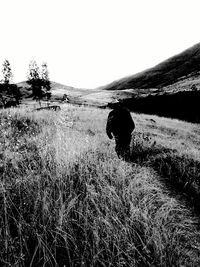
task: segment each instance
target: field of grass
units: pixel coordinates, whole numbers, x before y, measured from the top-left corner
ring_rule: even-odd
[[[114,141],[110,141],[105,134],[106,121],[109,110],[102,110],[95,108],[63,105],[60,112],[48,111],[33,112],[27,108],[2,110],[0,114],[1,133],[0,137],[0,266],[110,266],[200,266],[200,236],[199,223],[200,185],[199,181],[200,159],[199,138],[200,128],[199,124],[194,124],[146,115],[133,114],[136,125],[131,146],[131,162],[125,162],[117,158],[114,149]]]

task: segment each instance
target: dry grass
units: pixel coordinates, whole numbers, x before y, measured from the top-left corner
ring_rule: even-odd
[[[157,138],[148,126],[147,117],[135,115],[137,130],[133,145],[134,163],[123,162],[117,158],[114,151],[114,145],[105,135],[105,125],[108,111],[89,108],[67,106],[60,112],[46,111],[34,113],[22,109],[18,110],[13,109],[1,112],[1,134],[0,138],[1,152],[0,158],[1,178],[0,199],[1,203],[0,257],[2,266],[176,266],[199,266],[200,235],[196,226],[197,220],[182,202],[171,196],[160,179],[158,169],[155,160],[155,165],[149,167],[150,157],[157,157],[166,137],[166,149],[170,149],[173,141],[168,139],[168,135],[164,133]],[[154,131],[161,132],[161,118]],[[182,134],[178,126],[178,135]],[[195,155],[189,150],[188,155]],[[169,151],[162,150],[162,154]]]

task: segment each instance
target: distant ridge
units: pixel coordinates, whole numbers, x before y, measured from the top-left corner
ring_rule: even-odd
[[[126,77],[113,82],[105,86],[101,87],[101,89],[112,90],[135,89],[143,89],[156,88],[160,89],[161,88],[172,84],[178,81],[182,77],[193,74],[197,74],[200,70],[200,43],[197,44],[182,52],[166,60],[152,68],[148,69],[144,71],[131,76]]]
[[[51,86],[52,90],[59,88],[68,89],[66,90],[71,90],[75,89],[74,87],[65,85],[52,81],[51,82]],[[28,81],[24,81],[17,83],[18,86],[24,88],[30,88],[30,85],[26,82]]]
[[[52,81],[51,82],[51,86],[52,100],[59,100],[63,99],[63,96],[66,95],[72,99],[73,98],[74,103],[76,99],[77,102],[77,97],[80,97],[92,93],[90,92],[94,90],[79,88],[77,88]],[[20,92],[21,91],[24,98],[29,98],[32,96],[31,92],[31,86],[26,82],[28,81],[23,81],[16,84],[21,88]]]

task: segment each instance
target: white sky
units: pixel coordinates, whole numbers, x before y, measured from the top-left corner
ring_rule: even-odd
[[[0,32],[1,36],[0,47],[0,71],[5,57],[10,61],[15,83],[26,79],[29,62],[34,58],[39,66],[43,61],[47,62],[51,80],[76,87],[91,88],[101,86],[123,77],[134,74],[147,68],[151,67],[199,42],[200,42],[200,0],[195,0],[0,0]]]

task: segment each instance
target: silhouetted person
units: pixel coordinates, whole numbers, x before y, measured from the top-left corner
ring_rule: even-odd
[[[134,131],[135,126],[134,122],[132,118],[129,110],[124,107],[123,106],[120,102],[116,102],[118,103],[110,103],[109,102],[108,107],[112,108],[113,110],[109,113],[107,121],[106,130],[107,134],[110,139],[115,138],[116,145],[115,149],[117,154],[119,158],[123,158],[124,160],[128,160],[130,155],[130,148],[131,136],[133,129]]]

